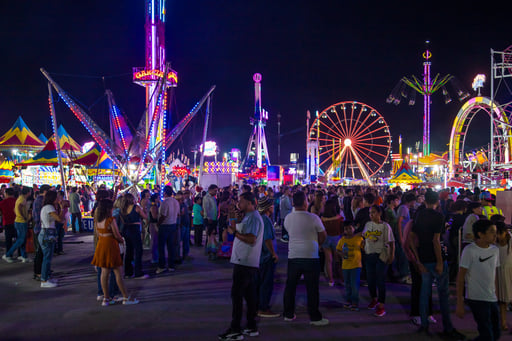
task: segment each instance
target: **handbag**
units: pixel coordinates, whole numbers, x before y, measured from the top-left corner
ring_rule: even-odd
[[[389,261],[390,257],[390,248],[388,244],[388,234],[387,227],[385,224],[386,230],[387,231],[383,232],[384,247],[380,253],[379,255],[379,259],[383,262],[386,263]]]
[[[56,242],[57,240],[57,236],[56,229],[50,228],[44,228],[43,230],[42,228],[43,234],[43,246],[47,247]]]

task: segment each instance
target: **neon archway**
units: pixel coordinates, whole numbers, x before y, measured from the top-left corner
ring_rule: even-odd
[[[467,101],[460,109],[454,121],[450,137],[449,150],[449,168],[450,176],[454,175],[457,166],[461,165],[464,158],[464,151],[465,141],[469,126],[475,115],[483,109],[488,115],[492,114],[496,123],[494,124],[495,132],[495,136],[509,136],[501,139],[504,141],[498,141],[498,145],[494,147],[499,149],[497,156],[501,162],[510,162],[511,158],[510,153],[512,149],[512,130],[507,115],[502,111],[500,111],[499,106],[495,101],[494,105],[489,97],[474,97]]]

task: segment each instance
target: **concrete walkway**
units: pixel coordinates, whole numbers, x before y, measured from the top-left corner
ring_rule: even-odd
[[[0,259],[0,340],[217,340],[217,335],[229,326],[231,311],[230,293],[232,268],[227,260],[208,261],[203,248],[191,247],[192,259],[177,267],[176,272],[155,276],[155,266],[151,264],[149,251],[144,251],[144,270],[152,276],[145,280],[127,279],[125,282],[131,294],[141,300],[141,304],[130,306],[118,305],[103,307],[96,300],[96,273],[90,263],[92,256],[92,234],[65,235],[64,254],[53,258],[54,277],[59,280],[59,287],[51,289],[40,288],[40,283],[32,279],[33,264],[15,263],[9,264]],[[320,284],[320,310],[331,323],[324,327],[310,327],[306,309],[305,289],[302,284],[297,291],[297,320],[285,323],[282,318],[262,319],[259,324],[260,337],[245,339],[266,340],[400,340],[422,340],[416,333],[417,328],[408,319],[409,285],[388,284],[387,303],[387,316],[380,318],[372,316],[372,311],[363,308],[358,313],[342,309],[342,298],[343,287],[329,287],[323,277]],[[281,313],[286,270],[286,255],[287,245],[279,242],[278,252],[280,257],[274,289],[273,310]],[[476,326],[469,311],[463,321],[452,314],[453,322],[457,329],[471,337],[475,336]],[[361,307],[366,307],[369,301],[367,288],[361,287]],[[436,312],[437,324],[432,327],[432,332],[441,332],[441,316]],[[512,339],[508,333],[502,340]],[[437,308],[437,300],[435,295],[434,301]]]

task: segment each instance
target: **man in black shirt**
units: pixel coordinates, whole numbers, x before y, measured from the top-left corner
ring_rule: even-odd
[[[363,197],[363,203],[364,207],[359,210],[356,214],[354,221],[355,225],[356,225],[356,229],[353,233],[358,233],[363,231],[365,225],[369,220],[370,222],[370,208],[373,204],[375,200],[375,196],[371,193],[366,193]]]
[[[343,210],[345,218],[345,221],[353,221],[354,219],[352,212],[351,206],[352,202],[352,198],[353,193],[352,189],[349,188],[345,190],[345,194],[343,198],[342,205],[343,203]]]
[[[444,335],[457,340],[466,338],[465,336],[457,331],[453,326],[450,315],[449,296],[449,285],[448,264],[443,258],[441,244],[441,235],[444,231],[444,216],[435,210],[439,203],[439,196],[437,192],[429,191],[425,195],[425,209],[418,211],[413,224],[410,241],[409,245],[417,261],[417,266],[422,275],[422,279],[420,299],[420,306],[421,326],[419,331],[424,333],[429,334],[428,327],[429,323],[428,318],[428,311],[429,297],[431,296],[433,280],[436,278],[444,329]],[[416,247],[415,240],[419,241]]]

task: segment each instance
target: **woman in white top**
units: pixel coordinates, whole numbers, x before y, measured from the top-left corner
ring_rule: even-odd
[[[51,270],[51,262],[57,237],[57,233],[55,223],[56,221],[63,222],[65,213],[62,209],[60,216],[57,212],[55,206],[57,203],[57,191],[49,191],[44,195],[43,205],[41,212],[41,232],[39,235],[38,240],[42,248],[43,256],[41,275],[41,288],[52,288],[57,286],[56,282],[49,279]]]

